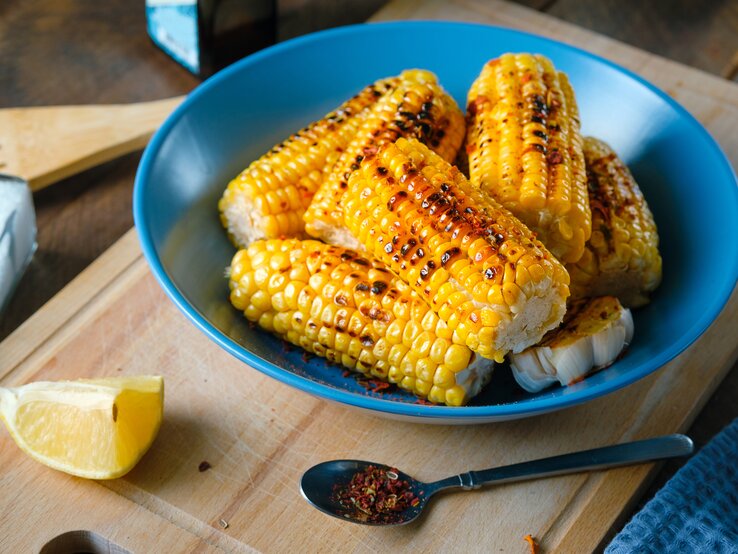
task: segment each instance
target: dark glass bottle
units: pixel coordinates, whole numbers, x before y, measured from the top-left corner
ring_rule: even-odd
[[[148,32],[154,43],[187,69],[200,77],[205,78],[248,54],[272,44],[276,41],[277,0],[146,0],[146,11]]]

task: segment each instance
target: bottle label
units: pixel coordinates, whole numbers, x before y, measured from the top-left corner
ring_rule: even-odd
[[[198,75],[200,68],[199,60],[198,27],[197,0],[146,0],[146,12],[148,33],[155,43],[179,63],[192,72]]]

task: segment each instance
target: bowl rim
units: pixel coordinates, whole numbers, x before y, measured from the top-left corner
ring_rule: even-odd
[[[716,291],[712,302],[677,341],[634,369],[600,384],[561,396],[532,398],[504,404],[456,407],[414,404],[378,398],[341,389],[295,374],[257,356],[218,329],[188,301],[169,276],[160,259],[144,214],[144,199],[148,175],[163,144],[170,132],[194,102],[235,73],[246,70],[249,66],[283,51],[299,48],[303,45],[348,34],[381,32],[410,27],[431,31],[441,28],[487,28],[497,33],[517,35],[542,41],[600,63],[632,79],[660,98],[704,140],[722,162],[720,170],[736,185],[733,189],[734,206],[738,206],[738,180],[729,160],[713,137],[686,109],[660,89],[628,69],[578,47],[532,33],[491,25],[475,23],[417,20],[356,24],[315,32],[274,45],[247,57],[217,73],[195,88],[164,122],[152,137],[142,156],[135,177],[133,195],[133,216],[142,251],[158,283],[181,312],[207,336],[227,352],[246,364],[279,381],[315,396],[370,411],[429,421],[434,420],[487,422],[531,416],[578,405],[621,389],[647,376],[675,358],[697,340],[717,317],[727,302],[738,280],[738,242],[729,269],[734,284]]]

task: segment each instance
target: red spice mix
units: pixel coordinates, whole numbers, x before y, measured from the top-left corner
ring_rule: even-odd
[[[400,479],[398,470],[394,468],[388,470],[371,465],[364,470],[356,473],[348,484],[340,485],[334,485],[332,499],[336,502],[345,510],[344,515],[370,523],[397,523],[402,521],[402,512],[419,504],[420,500],[412,491],[409,481]]]

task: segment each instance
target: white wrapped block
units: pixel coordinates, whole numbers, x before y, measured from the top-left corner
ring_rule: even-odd
[[[36,230],[35,215],[31,193],[26,181],[16,177],[0,174],[0,314],[1,314],[27,266],[36,248]]]

